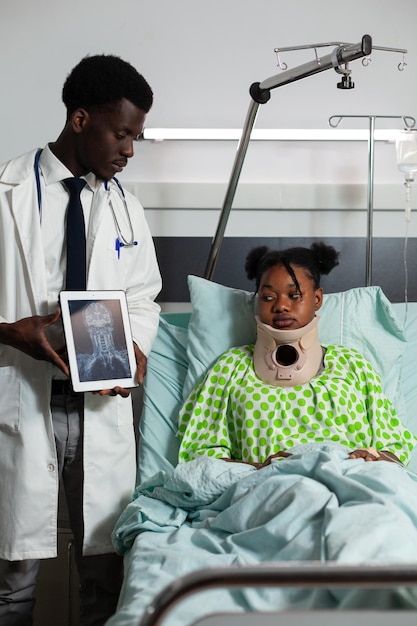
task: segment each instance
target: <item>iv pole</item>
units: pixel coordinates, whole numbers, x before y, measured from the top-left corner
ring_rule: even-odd
[[[205,271],[204,278],[212,279],[224,234],[249,142],[252,129],[254,125],[259,106],[269,101],[271,95],[270,91],[274,88],[300,80],[308,76],[333,68],[345,77],[349,77],[350,71],[340,67],[356,59],[369,56],[372,50],[372,39],[370,35],[364,35],[360,43],[354,44],[344,44],[336,48],[329,54],[317,60],[309,62],[266,79],[262,82],[253,83],[249,90],[252,98],[247,113],[241,137],[238,144],[237,150],[216,233],[213,240]]]
[[[372,49],[393,52],[403,53],[403,62],[398,65],[398,69],[402,72],[406,65],[404,58],[407,50],[391,48],[372,46],[372,38],[368,35],[364,35],[360,43],[356,44],[341,43],[327,56],[319,58],[317,48],[338,44],[334,43],[316,44],[276,49],[278,65],[283,70],[288,66],[280,61],[279,52],[309,48],[315,48],[315,61],[301,65],[291,70],[286,70],[282,74],[270,77],[261,83],[253,83],[249,89],[252,100],[249,106],[241,136],[239,141],[233,166],[221,212],[216,233],[212,241],[210,252],[204,274],[204,278],[212,279],[237,186],[250,139],[252,129],[255,122],[259,106],[269,101],[270,97],[270,90],[320,72],[333,68],[342,75],[342,81],[337,86],[343,89],[351,89],[354,85],[351,80],[349,65],[350,61],[363,57],[362,63],[367,66]],[[368,216],[367,253],[366,281],[368,286],[371,281],[373,186],[374,156],[374,130],[376,117],[398,117],[403,119],[405,126],[410,129],[415,123],[415,119],[405,116],[367,116],[369,120],[369,155]],[[334,116],[328,121],[331,126],[331,119],[338,118],[336,126],[340,123],[341,119],[349,116]],[[407,120],[412,120],[411,127]]]
[[[402,119],[405,127],[409,129],[414,127],[416,121],[413,117],[407,116],[395,116],[371,115],[367,116],[361,115],[336,115],[329,118],[328,122],[331,127],[337,128],[343,118],[367,118],[369,122],[368,155],[368,179],[367,202],[367,234],[366,257],[366,286],[372,285],[372,252],[373,230],[373,201],[374,179],[374,143],[375,121],[378,118]]]

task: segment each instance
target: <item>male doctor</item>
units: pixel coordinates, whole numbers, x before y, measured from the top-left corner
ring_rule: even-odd
[[[102,625],[115,610],[121,581],[121,558],[115,555],[109,538],[115,521],[131,497],[136,477],[135,441],[129,390],[119,388],[83,394],[73,392],[68,380],[69,372],[65,356],[58,299],[66,279],[66,217],[69,194],[63,180],[73,176],[84,180],[81,199],[86,235],[86,289],[126,290],[137,365],[137,381],[142,384],[148,355],[158,328],[159,308],[154,301],[162,286],[153,243],[140,203],[131,195],[118,193],[112,178],[123,169],[134,152],[134,140],[140,136],[154,97],[146,80],[128,63],[110,54],[83,58],[66,79],[61,96],[67,110],[66,124],[56,141],[0,166],[0,601],[0,622],[1,626],[32,625],[33,593],[40,559],[57,555],[57,518],[59,481],[64,485],[81,583],[80,587],[81,625]],[[136,244],[114,247],[121,236],[129,237],[130,219]]]

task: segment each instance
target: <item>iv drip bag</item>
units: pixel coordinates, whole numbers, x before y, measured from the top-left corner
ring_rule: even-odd
[[[417,134],[416,130],[403,130],[398,135],[396,142],[397,168],[404,174],[406,180],[414,181],[414,173],[417,172]]]

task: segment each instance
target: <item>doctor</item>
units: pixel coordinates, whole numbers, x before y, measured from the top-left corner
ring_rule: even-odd
[[[136,462],[130,391],[118,387],[98,393],[76,394],[70,389],[57,296],[66,283],[66,214],[69,196],[63,180],[69,177],[82,177],[86,182],[81,194],[86,236],[87,289],[122,289],[126,291],[136,357],[138,383],[143,383],[148,355],[158,327],[159,307],[154,301],[162,286],[153,244],[141,205],[131,194],[123,194],[112,179],[134,154],[134,141],[140,135],[154,96],[146,80],[128,63],[112,55],[86,56],[68,75],[61,94],[67,110],[66,124],[55,142],[0,166],[0,603],[1,626],[32,625],[33,593],[40,559],[57,556],[57,519],[59,478],[63,478],[80,577],[81,625],[102,624],[115,611],[122,573],[121,562],[113,552],[110,536],[115,520],[130,499],[135,484]]]

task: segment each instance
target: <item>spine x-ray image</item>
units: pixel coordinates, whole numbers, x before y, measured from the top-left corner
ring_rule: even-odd
[[[123,328],[119,301],[74,301],[69,303],[71,313],[71,317],[79,376],[81,382],[97,380],[118,379],[130,377],[131,373]]]

